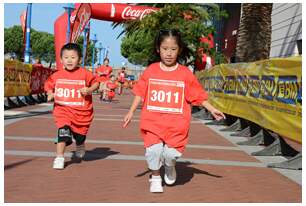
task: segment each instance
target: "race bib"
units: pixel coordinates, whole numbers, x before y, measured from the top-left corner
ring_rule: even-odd
[[[183,81],[162,80],[156,79],[149,79],[148,92],[147,110],[152,111],[167,113],[173,113],[182,114],[183,112],[184,91],[185,85]]]
[[[77,106],[84,106],[85,102],[84,98],[81,94],[79,90],[85,87],[85,80],[71,80],[63,79],[59,79],[56,81],[55,90],[55,94],[54,99],[55,103],[62,104],[60,105]]]

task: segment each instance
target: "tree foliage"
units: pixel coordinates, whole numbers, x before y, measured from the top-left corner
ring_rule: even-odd
[[[220,11],[218,6],[214,4],[207,5],[189,4],[146,4],[152,6],[159,7],[160,10],[147,16],[141,20],[128,21],[123,23],[117,23],[112,26],[115,27],[121,24],[124,29],[125,36],[122,40],[121,53],[130,62],[134,64],[146,65],[159,59],[159,56],[155,53],[154,46],[154,40],[160,29],[176,29],[180,31],[183,40],[186,46],[185,55],[180,60],[180,62],[192,66],[199,53],[199,48],[207,49],[214,57],[215,53],[215,49],[208,49],[208,45],[200,43],[199,39],[204,36],[206,36],[211,33],[214,34],[215,30],[211,23],[211,22],[216,19],[227,15],[222,11]]]
[[[33,27],[31,30],[31,52],[34,59],[38,58],[43,61],[51,63],[56,61],[55,60],[54,35],[46,32],[36,31]],[[21,26],[16,25],[10,28],[5,28],[4,33],[4,53],[15,53],[17,58],[20,60],[23,59],[24,53],[23,33]],[[89,43],[91,44],[87,48],[87,57],[85,63],[86,65],[90,65],[91,63],[93,44]],[[83,50],[83,36],[81,36],[77,42]],[[95,51],[95,56],[97,55],[97,51]]]

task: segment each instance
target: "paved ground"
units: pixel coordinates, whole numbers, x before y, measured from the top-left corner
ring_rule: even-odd
[[[244,147],[234,144],[243,137],[232,137],[227,133],[219,132],[220,127],[214,126],[205,126],[203,121],[195,119],[191,123],[189,144],[183,157],[177,165],[178,176],[177,183],[173,186],[164,186],[164,194],[153,194],[149,193],[148,172],[144,156],[144,150],[139,132],[139,120],[140,110],[136,111],[134,120],[127,129],[122,129],[122,119],[128,110],[132,97],[129,91],[125,91],[124,96],[117,97],[114,103],[100,103],[96,95],[94,99],[95,118],[88,135],[85,158],[81,163],[70,158],[75,146],[69,146],[66,155],[66,168],[61,171],[52,169],[52,162],[55,155],[55,146],[53,142],[57,132],[53,120],[51,112],[52,104],[42,104],[5,111],[5,132],[4,145],[5,149],[4,186],[4,201],[8,203],[17,202],[213,202],[273,202],[298,203],[302,202],[301,171],[277,170],[265,167],[268,161],[283,161],[282,157],[255,158],[249,155],[251,151],[259,151],[261,147]]]

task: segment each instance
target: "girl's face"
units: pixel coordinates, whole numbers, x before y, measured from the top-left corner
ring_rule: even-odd
[[[78,52],[74,50],[63,50],[62,56],[61,57],[61,61],[65,68],[65,69],[69,70],[73,70],[74,69],[78,66],[79,62],[80,58],[79,60]]]
[[[180,48],[179,47],[177,43],[175,38],[171,37],[166,37],[161,43],[159,50],[160,56],[162,63],[166,66],[174,66],[177,62],[177,56],[178,58]]]

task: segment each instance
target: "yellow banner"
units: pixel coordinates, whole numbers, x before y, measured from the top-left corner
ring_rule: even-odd
[[[249,120],[256,123],[264,128],[269,129],[282,136],[293,140],[300,143],[302,142],[302,57],[281,58],[277,58],[249,63],[222,64],[216,66],[209,70],[205,70],[196,74],[198,78],[209,93],[209,102],[223,112],[229,114]]]
[[[30,82],[32,67],[32,65],[28,64],[24,64],[18,61],[5,60],[4,71],[4,95],[5,97],[18,96],[25,96],[29,95],[31,90],[30,87]]]

